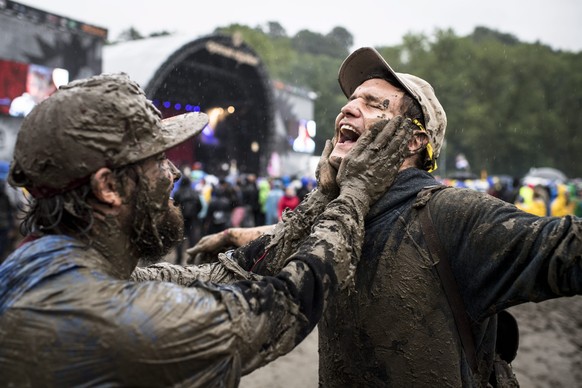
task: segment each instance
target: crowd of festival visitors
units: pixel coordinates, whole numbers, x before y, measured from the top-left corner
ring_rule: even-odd
[[[186,241],[176,249],[176,263],[185,264],[185,249],[194,245],[203,236],[222,231],[231,227],[245,227],[276,224],[285,209],[294,209],[300,202],[316,185],[315,178],[290,176],[274,177],[259,177],[254,174],[241,174],[222,177],[206,174],[198,163],[192,168],[186,166],[181,168],[182,178],[174,184],[173,199],[180,204],[184,216]],[[582,217],[582,179],[559,181],[548,179],[531,180],[504,176],[490,176],[482,179],[456,179],[444,178],[438,179],[441,183],[456,187],[465,187],[484,192],[514,204],[524,211],[541,216],[562,216],[570,214]],[[0,262],[17,246],[22,237],[18,231],[19,222],[18,218],[27,202],[25,194],[9,186],[5,181],[8,165],[1,164],[0,169]]]
[[[187,204],[182,204],[188,241],[188,246],[192,246],[203,236],[221,231],[231,227],[245,227],[274,224],[278,222],[283,211],[287,208],[293,210],[305,196],[309,192],[315,187],[316,182],[313,177],[258,177],[253,174],[244,174],[219,178],[205,173],[199,169],[191,169],[182,167],[183,178],[175,186],[174,199],[181,204],[180,188],[187,181],[188,190],[198,195],[199,202],[197,215],[190,215]],[[582,180],[555,181],[550,179],[541,179],[513,178],[506,176],[491,176],[481,179],[458,179],[442,178],[438,179],[441,183],[456,187],[465,187],[484,192],[514,204],[524,211],[541,216],[562,216],[570,214],[582,216]],[[182,263],[183,250],[179,250],[177,262]]]

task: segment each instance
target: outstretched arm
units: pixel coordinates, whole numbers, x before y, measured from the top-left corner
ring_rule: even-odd
[[[274,225],[265,225],[263,226],[252,227],[242,228],[244,227],[228,228],[221,232],[208,235],[201,238],[195,246],[190,248],[186,251],[189,256],[188,262],[197,264],[203,261],[203,255],[211,255],[215,258],[218,253],[225,250],[229,247],[239,247],[244,245],[266,233],[270,233],[274,230]]]
[[[269,234],[253,245],[250,249],[235,255],[240,264],[247,269],[250,269],[254,262],[254,251],[263,250],[267,246],[271,247],[277,245],[278,256],[284,258],[289,257],[297,248],[297,244],[308,235],[316,217],[322,213],[329,202],[338,196],[339,190],[336,180],[337,170],[330,164],[328,159],[333,149],[333,141],[328,140],[320,159],[316,172],[317,182],[317,189],[313,190],[299,205],[296,209],[284,213],[280,222],[274,226],[272,225],[247,228],[230,228],[225,231],[203,237],[195,246],[187,250],[192,261],[197,262],[201,255],[212,255],[216,257],[217,253],[225,250],[229,247],[240,247],[245,245],[265,234]],[[273,269],[272,274],[277,273],[281,266]],[[262,248],[258,249],[259,244]]]

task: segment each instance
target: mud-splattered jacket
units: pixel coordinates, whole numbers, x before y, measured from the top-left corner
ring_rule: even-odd
[[[486,194],[467,189],[448,188],[436,191],[429,197],[419,198],[418,194],[423,188],[438,184],[430,174],[416,169],[408,169],[401,172],[387,194],[371,208],[366,220],[365,240],[355,279],[355,290],[345,289],[333,296],[319,326],[320,385],[324,387],[475,387],[486,386],[494,355],[496,324],[495,313],[505,308],[530,301],[537,302],[557,297],[582,293],[582,221],[571,217],[557,218],[541,218],[519,211],[515,207]],[[470,317],[479,363],[479,374],[471,372],[462,350],[452,314],[433,263],[420,228],[417,209],[427,202],[438,236],[448,256]],[[244,248],[260,252],[268,243],[267,236]],[[246,263],[259,272],[268,271],[267,258],[260,263]],[[245,258],[245,253],[239,253],[238,258]]]
[[[143,280],[150,278],[187,282],[193,278],[232,282],[233,277],[224,265],[207,272],[161,264],[157,268],[137,270],[134,277],[138,282],[120,278],[110,262],[95,250],[70,237],[48,236],[23,245],[0,266],[0,375],[3,386],[175,386],[230,387],[237,386],[241,376],[288,352],[310,332],[321,316],[327,296],[336,288],[337,277],[334,271],[352,255],[344,242],[349,240],[353,248],[361,248],[361,241],[354,241],[352,235],[363,235],[363,213],[352,210],[350,200],[330,204],[333,213],[323,213],[307,238],[276,277],[258,277],[223,286],[197,280],[188,288],[167,282]],[[339,222],[341,214],[348,214],[347,222]]]

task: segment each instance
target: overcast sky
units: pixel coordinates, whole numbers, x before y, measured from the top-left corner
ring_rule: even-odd
[[[264,0],[212,0],[208,1],[194,0],[82,0],[21,0],[20,3],[109,29],[109,40],[114,40],[120,32],[132,26],[144,35],[163,30],[190,33],[195,38],[209,34],[217,27],[237,23],[250,26],[264,25],[269,21],[278,21],[285,29],[290,37],[303,28],[325,34],[338,25],[345,28],[354,36],[354,47],[395,45],[400,43],[403,35],[409,32],[431,34],[438,28],[452,28],[457,35],[463,36],[471,33],[476,26],[483,26],[514,35],[520,40],[526,42],[539,41],[556,49],[582,52],[582,0],[484,0],[480,1],[460,0],[337,0],[333,1],[297,0],[284,2]]]

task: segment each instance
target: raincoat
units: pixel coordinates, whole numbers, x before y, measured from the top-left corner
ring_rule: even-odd
[[[567,186],[563,184],[557,184],[557,195],[551,203],[551,215],[560,217],[561,216],[570,215],[574,215],[575,207],[576,203],[570,198],[570,194]]]
[[[422,192],[423,188],[437,186],[438,182],[428,173],[412,168],[400,172],[392,187],[370,210],[366,218],[365,239],[355,277],[355,289],[345,289],[334,295],[319,325],[320,385],[325,387],[390,386],[478,387],[487,385],[493,362],[497,327],[496,312],[528,301],[537,302],[553,298],[582,293],[582,220],[567,216],[562,218],[538,217],[519,210],[514,206],[486,194],[468,189],[442,188]],[[417,209],[428,206],[439,238],[448,256],[468,313],[476,346],[479,371],[474,374],[470,369],[462,349],[452,314],[433,263],[420,228]],[[234,254],[244,267],[252,267],[255,272],[266,273],[277,269],[269,261],[276,253],[272,243],[273,236],[264,236]],[[244,261],[266,250],[267,254],[259,263]],[[295,228],[290,240],[299,241],[300,228]],[[288,241],[284,238],[276,243],[283,247]]]
[[[288,257],[282,270],[276,277],[262,277],[246,273],[224,257],[220,265],[186,268],[164,264],[136,270],[132,280],[122,279],[111,263],[97,251],[70,237],[60,235],[43,237],[24,245],[12,254],[0,268],[0,375],[3,386],[145,386],[232,387],[238,385],[240,377],[286,353],[308,335],[321,316],[327,298],[337,287],[337,270],[340,275],[354,249],[360,250],[363,236],[363,212],[354,207],[348,198],[341,198],[329,204],[330,213],[324,212],[313,227],[311,235]],[[230,281],[235,283],[218,285],[200,280]],[[160,280],[190,285],[186,287]]]

